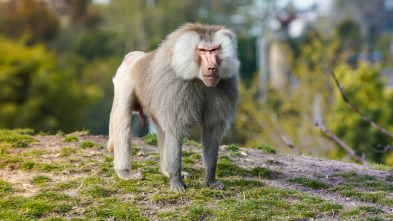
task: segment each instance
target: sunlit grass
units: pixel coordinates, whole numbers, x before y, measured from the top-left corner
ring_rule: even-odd
[[[296,178],[290,179],[290,182],[302,184],[303,185],[311,188],[314,189],[320,190],[321,189],[327,189],[328,187],[329,186],[325,183],[321,181],[307,178],[302,177],[298,177]]]
[[[158,141],[157,136],[156,134],[150,134],[152,133],[148,134],[141,138],[145,141],[146,144],[153,145],[157,146]]]
[[[34,133],[34,130],[30,129],[16,129],[14,130],[0,129],[0,145],[2,142],[10,144],[13,147],[26,147],[29,143],[37,141],[38,140],[36,140],[30,136]]]
[[[63,139],[63,142],[78,142],[79,140],[80,139],[76,136],[71,135],[67,136]]]
[[[278,189],[264,184],[282,176],[280,172],[262,167],[255,167],[249,170],[241,167],[228,156],[220,153],[217,165],[217,180],[225,184],[225,188],[221,190],[204,187],[204,172],[201,152],[182,151],[183,170],[191,173],[192,178],[184,180],[188,187],[186,193],[175,193],[170,190],[169,178],[159,172],[159,153],[150,153],[141,160],[132,160],[132,170],[142,172],[145,180],[120,180],[113,169],[113,156],[102,148],[100,144],[84,140],[78,146],[64,147],[49,151],[24,148],[22,152],[11,154],[7,151],[11,146],[5,147],[0,154],[0,166],[2,170],[15,164],[14,170],[33,175],[23,181],[25,186],[0,179],[0,220],[145,220],[296,220],[321,219],[328,217],[335,219],[356,219],[369,218],[375,220],[393,218],[376,207],[359,207],[352,209],[346,209],[342,205],[331,203],[298,191]],[[352,172],[331,175],[335,177],[342,177],[346,182],[333,187],[315,179],[305,178],[295,178],[290,181],[319,190],[334,191],[346,197],[393,207],[393,201],[385,196],[392,191],[392,185],[385,182],[393,179],[388,174],[383,181],[368,175],[360,175]],[[240,148],[234,144],[226,148],[227,155],[240,152]],[[133,156],[137,155],[142,149],[133,145]],[[325,176],[316,174],[315,176],[321,181]]]

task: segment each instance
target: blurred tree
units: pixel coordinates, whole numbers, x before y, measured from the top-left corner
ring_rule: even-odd
[[[363,46],[364,42],[363,36],[361,32],[361,29],[357,22],[356,22],[351,19],[346,19],[337,25],[336,29],[338,37],[340,40],[340,47],[342,50],[346,50],[352,52],[357,52],[361,51]]]
[[[332,11],[334,14],[332,15],[333,19],[346,20],[350,18],[356,19],[358,23],[365,32],[366,41],[367,45],[367,49],[370,51],[374,50],[375,43],[378,38],[387,27],[388,24],[391,19],[391,11],[390,14],[385,6],[386,0],[375,0],[371,1],[365,0],[357,0],[355,5],[354,1],[348,0],[335,0],[331,2],[333,7]]]
[[[393,45],[393,39],[391,34],[389,33],[384,33],[384,34],[380,36],[376,42],[375,46],[375,50],[381,52],[382,57],[381,60],[382,66],[389,68],[391,68],[393,63],[392,61],[393,59],[392,53]]]
[[[59,27],[58,17],[51,9],[47,7],[43,1],[31,0],[12,0],[0,3],[2,8],[3,8],[0,15],[1,20],[3,20],[2,25],[0,28],[1,32],[5,35],[11,38],[18,38],[27,34],[29,37],[29,43],[44,43],[54,39],[57,35]]]
[[[240,73],[243,80],[247,81],[248,84],[252,79],[254,79],[254,75],[257,71],[256,62],[256,49],[255,45],[256,39],[255,37],[241,38],[240,36],[238,39],[238,44],[239,58],[241,61]]]
[[[67,2],[70,4],[71,12],[71,20],[73,24],[74,25],[83,24],[85,28],[89,31],[97,30],[100,24],[102,23],[103,19],[100,12],[100,7],[95,5],[92,5],[92,1],[90,0],[71,0]]]
[[[70,4],[71,8],[71,19],[73,23],[83,22],[85,20],[88,13],[88,9],[89,5],[91,2],[91,0],[71,0],[67,3]]]
[[[385,83],[379,75],[380,67],[371,65],[366,63],[361,63],[356,70],[344,64],[339,66],[334,70],[338,78],[343,87],[347,97],[358,109],[375,122],[389,131],[393,132],[393,115],[392,96],[391,92],[385,90]],[[335,101],[333,112],[328,117],[329,121],[329,125],[333,132],[342,139],[355,150],[360,155],[364,153],[367,159],[380,163],[384,163],[384,152],[383,150],[386,145],[391,145],[393,142],[390,138],[373,128],[356,113],[347,106],[341,97],[338,88],[335,92]],[[342,156],[346,153],[340,148],[334,154]]]
[[[240,98],[238,108],[233,128],[236,143],[243,144],[250,147],[255,146],[259,144],[263,141],[264,137],[264,124],[266,124],[265,118],[262,111],[262,104],[257,100],[258,93],[258,89],[256,84],[251,84],[251,86],[247,88],[244,83],[240,83]]]
[[[122,61],[119,58],[111,56],[111,57],[98,58],[92,61],[88,61],[89,65],[85,65],[81,71],[82,73],[82,78],[79,82],[84,82],[84,85],[94,84],[99,90],[99,95],[95,101],[85,110],[85,114],[82,122],[85,127],[89,129],[92,134],[108,134],[109,117],[112,105],[114,87],[113,89],[112,79],[118,67]]]
[[[78,37],[74,45],[74,50],[77,54],[82,56],[89,61],[94,60],[92,59],[107,57],[114,54],[119,51],[120,47],[119,43],[115,41],[116,39],[116,35],[114,32],[104,31],[97,31],[93,32],[90,32],[86,34],[78,36]]]
[[[235,124],[236,133],[239,137],[236,138],[239,143],[245,142],[248,146],[254,146],[262,142],[276,147],[280,152],[293,153],[291,149],[287,147],[288,143],[285,139],[290,140],[303,153],[315,155],[319,155],[326,154],[334,148],[333,143],[321,137],[319,131],[315,129],[312,122],[312,118],[323,122],[325,114],[330,113],[334,99],[332,99],[332,86],[330,83],[330,72],[343,57],[338,54],[339,48],[339,42],[336,37],[331,39],[311,29],[304,40],[298,47],[302,50],[297,56],[292,58],[293,72],[289,88],[277,90],[271,87],[267,92],[267,96],[265,100],[258,99],[256,92],[256,85],[252,84],[247,88],[241,87],[241,98]]]
[[[33,47],[26,46],[26,41],[12,41],[2,37],[0,39],[0,127],[14,128],[23,127],[27,127],[45,131],[55,131],[59,129],[66,131],[81,129],[81,120],[84,115],[84,110],[88,106],[99,96],[99,92],[95,86],[91,84],[87,84],[82,87],[74,72],[65,70],[60,73],[56,64],[55,56],[41,45],[31,46]]]

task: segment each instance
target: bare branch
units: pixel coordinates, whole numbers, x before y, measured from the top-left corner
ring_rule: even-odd
[[[393,134],[389,132],[370,119],[364,114],[360,111],[359,111],[357,107],[356,107],[351,103],[350,102],[346,96],[343,89],[335,75],[334,72],[331,72],[331,74],[337,86],[338,87],[345,102],[349,107],[361,116],[363,120],[367,122],[372,126],[384,134],[388,136],[393,139]]]
[[[331,131],[322,124],[314,122],[314,125],[320,129],[324,136],[336,142],[337,143],[347,151],[351,156],[353,158],[361,163],[365,165],[368,164],[364,157],[359,157],[361,156],[356,155],[355,151],[350,147],[343,141],[339,138]]]
[[[285,142],[287,146],[291,148],[295,153],[296,151],[296,154],[301,155],[301,152],[297,149],[293,143],[293,140],[287,137],[283,134],[280,135],[282,136],[280,136],[283,141]]]
[[[280,125],[275,114],[272,114],[271,117],[272,121],[277,132],[284,143],[293,150],[296,154],[301,155],[301,153],[295,146],[292,139],[287,136],[283,130],[282,130]]]
[[[378,149],[375,148],[368,144],[367,146],[374,152],[377,153],[385,153],[391,149],[393,148],[391,145],[384,145],[378,144],[377,147]]]

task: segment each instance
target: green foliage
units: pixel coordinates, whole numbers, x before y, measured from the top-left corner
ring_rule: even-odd
[[[314,116],[317,119],[323,119],[325,115],[332,112],[331,98],[333,94],[330,83],[331,82],[329,68],[334,68],[337,64],[342,62],[343,56],[339,53],[340,47],[339,39],[334,36],[330,38],[314,30],[310,30],[306,35],[302,41],[293,42],[289,43],[277,41],[273,41],[281,50],[285,50],[285,53],[293,54],[292,60],[289,61],[287,65],[291,67],[291,79],[295,79],[288,87],[282,88],[276,88],[267,84],[263,85],[260,83],[265,79],[256,78],[251,85],[240,84],[240,99],[234,126],[235,128],[235,138],[236,142],[250,146],[258,146],[263,142],[274,146],[279,152],[286,153],[294,153],[283,144],[283,138],[291,140],[296,148],[309,154],[316,155],[327,154],[327,151],[331,149],[331,144],[325,139],[321,137],[319,132],[314,127],[310,120],[310,116]],[[321,110],[320,112],[315,112],[315,108]]]
[[[291,182],[298,183],[311,188],[314,189],[327,189],[328,187],[328,185],[321,181],[307,178],[302,177],[298,177],[296,178],[290,179]]]
[[[50,52],[42,45],[28,46],[24,40],[13,41],[0,36],[0,79],[0,113],[0,127],[4,128],[25,127],[33,128],[39,131],[52,131],[61,127],[63,130],[77,129],[85,107],[91,103],[98,95],[90,92],[89,88],[84,88],[78,83],[77,75],[73,72],[60,72],[56,63],[56,58],[54,54]]]
[[[268,145],[263,144],[259,145],[255,148],[261,151],[262,153],[267,154],[276,154],[276,150],[272,147]]]
[[[143,137],[142,138],[145,142],[147,144],[157,146],[157,142],[158,142],[157,138],[157,134],[148,134]]]
[[[363,39],[361,31],[361,28],[359,24],[353,20],[349,19],[343,21],[337,25],[336,30],[338,36],[340,40],[340,48],[341,46],[342,50],[359,51],[362,49]]]
[[[337,67],[335,72],[348,98],[358,109],[375,122],[389,131],[393,131],[392,123],[393,119],[392,96],[388,92],[384,90],[385,82],[380,78],[378,66],[374,66],[364,63],[360,63],[356,70],[346,65],[342,65]],[[355,112],[349,108],[342,98],[338,89],[335,89],[335,96],[336,102],[334,106],[334,114],[328,116],[329,121],[329,126],[336,135],[351,147],[361,156],[364,152],[367,159],[377,162],[384,162],[383,155],[372,149],[378,149],[379,146],[391,143],[390,138],[373,128],[366,122]],[[346,154],[343,149],[339,148],[339,150],[336,154],[340,157]]]
[[[266,136],[266,131],[263,126],[266,119],[265,111],[262,111],[262,104],[258,100],[258,85],[254,84],[247,88],[243,82],[239,86],[240,98],[239,103],[233,129],[235,136],[235,140],[240,143],[245,144],[245,146],[255,146],[261,143],[262,139]]]
[[[379,153],[385,145],[391,144],[391,140],[387,137],[374,129],[344,103],[334,83],[330,74],[332,70],[336,73],[350,101],[370,118],[389,131],[393,131],[393,109],[391,91],[386,89],[384,79],[379,75],[382,66],[362,63],[350,66],[346,64],[352,50],[358,49],[362,43],[351,41],[351,37],[358,33],[358,25],[349,21],[342,24],[333,35],[328,36],[314,30],[309,31],[303,40],[291,46],[294,53],[293,60],[289,62],[291,66],[291,76],[296,78],[296,83],[285,88],[275,88],[268,85],[256,85],[257,78],[252,85],[240,84],[240,100],[234,126],[235,141],[246,146],[257,146],[262,142],[274,145],[279,152],[290,153],[291,150],[283,145],[282,138],[289,139],[301,153],[306,152],[312,155],[326,155],[336,158],[342,158],[348,154],[339,146],[332,148],[333,143],[322,137],[310,120],[310,115],[314,121],[323,123],[360,155],[364,153],[368,161],[393,165],[393,153],[388,152],[384,154]],[[288,48],[285,43],[275,42],[284,48]]]
[[[256,55],[256,49],[255,45],[256,39],[255,37],[239,37],[238,40],[238,46],[239,58],[241,62],[240,72],[242,79],[246,81],[247,83],[251,82],[254,77],[255,77],[255,73],[257,72]]]
[[[14,1],[9,1],[2,3],[1,7],[5,7],[0,15],[0,19],[3,20],[3,27],[0,26],[0,31],[7,36],[11,38],[19,38],[24,35],[28,35],[30,39],[29,40],[30,43],[36,43],[49,41],[54,39],[57,35],[59,28],[59,21],[58,17],[53,10],[46,5],[41,2],[34,0],[22,0],[17,3]]]
[[[76,41],[74,47],[74,51],[88,60],[91,60],[102,57],[107,57],[110,55],[114,54],[116,48],[120,48],[120,45],[114,45],[114,40],[115,34],[111,32],[97,31],[99,32],[94,32],[88,33],[84,35],[80,35]]]

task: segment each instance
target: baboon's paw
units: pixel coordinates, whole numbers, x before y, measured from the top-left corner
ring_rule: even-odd
[[[205,187],[207,187],[217,189],[224,189],[225,186],[222,182],[216,181],[212,182],[209,182],[205,183]]]
[[[184,184],[184,181],[183,183],[181,182],[177,183],[171,183],[171,187],[172,191],[177,192],[179,192],[184,193],[186,189],[187,185]]]
[[[181,174],[184,180],[185,179],[190,179],[192,177],[190,173],[183,171],[182,170]]]
[[[190,173],[183,171],[181,171],[182,178],[185,179],[190,179],[192,177]],[[160,172],[168,177],[169,177],[169,173],[166,171],[164,171],[160,170]]]
[[[116,171],[116,173],[120,179],[128,180],[143,179],[144,179],[142,175],[142,173],[137,172],[133,173],[125,170],[120,170],[122,171]]]

